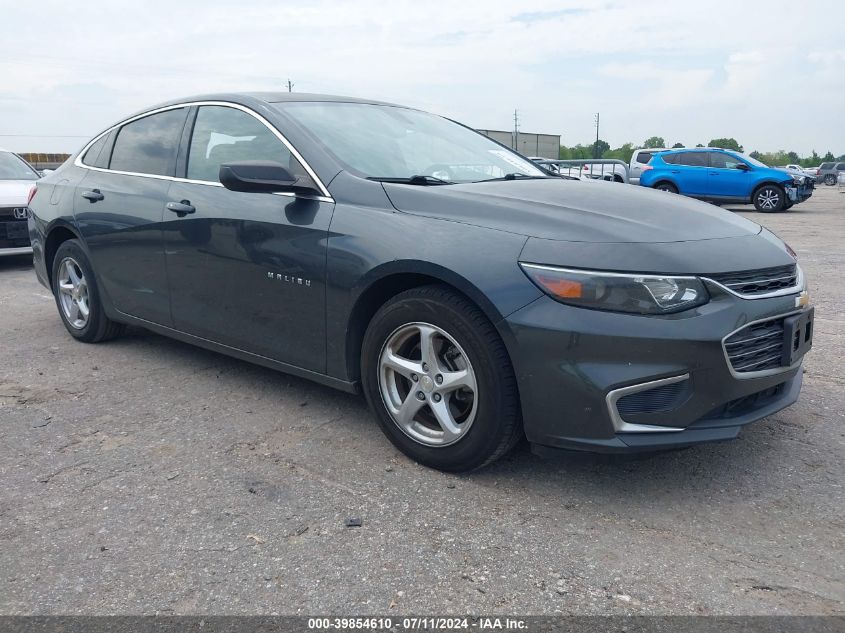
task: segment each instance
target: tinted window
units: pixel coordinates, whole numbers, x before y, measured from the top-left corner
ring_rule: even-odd
[[[712,168],[727,169],[735,169],[741,161],[735,157],[721,152],[710,153],[710,165]]]
[[[651,159],[653,155],[651,152],[641,152],[637,154],[636,162],[643,164],[647,164]]]
[[[825,170],[831,169],[833,164],[831,163],[823,163],[818,169]]]
[[[669,154],[667,155],[662,155],[660,156],[665,163],[675,165],[680,164],[680,154]]]
[[[109,134],[105,134],[90,147],[82,158],[82,163],[89,166],[100,167],[104,166],[103,164],[103,157],[101,157],[102,151],[106,144]]]
[[[704,152],[687,152],[679,154],[679,164],[689,166],[698,166],[696,167],[704,166],[704,167],[708,166],[708,154]]]
[[[217,182],[220,164],[230,162],[252,160],[274,161],[280,163],[295,174],[303,175],[304,171],[288,149],[266,126],[254,117],[242,111],[232,108],[220,106],[203,106],[198,111],[192,134],[187,166],[187,177],[191,179]]]
[[[151,115],[124,125],[118,133],[111,156],[110,168],[114,170],[160,175],[171,175],[186,113],[185,107]]]
[[[836,170],[845,170],[845,163],[840,163],[836,165]]]

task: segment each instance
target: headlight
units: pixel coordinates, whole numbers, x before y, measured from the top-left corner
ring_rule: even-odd
[[[805,176],[800,176],[796,174],[793,174],[792,177],[794,183],[799,184],[803,184],[807,181]]]
[[[701,280],[690,276],[666,276],[646,274],[626,274],[568,269],[534,264],[520,263],[521,268],[534,283],[553,298],[563,303],[586,308],[643,314],[664,314],[677,312],[708,303],[709,296]]]

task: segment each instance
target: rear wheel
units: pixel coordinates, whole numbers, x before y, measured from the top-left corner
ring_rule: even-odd
[[[446,471],[456,472],[477,469],[504,455],[522,436],[516,381],[505,347],[494,327],[479,309],[462,296],[444,286],[426,286],[401,293],[382,307],[369,324],[362,347],[362,387],[384,433],[399,450],[424,465]]]
[[[105,314],[94,274],[87,256],[78,240],[72,239],[64,242],[60,245],[54,258],[52,276],[54,296],[60,316],[67,330],[75,338],[83,342],[94,343],[114,338],[123,331],[124,326],[109,319]]]
[[[753,197],[753,202],[756,209],[760,212],[777,212],[783,209],[786,202],[785,192],[780,186],[772,184],[764,184],[755,191]]]
[[[833,174],[827,174],[824,178],[824,183],[829,186],[831,186],[835,185],[837,181],[837,177]]]
[[[662,181],[654,185],[654,188],[658,190],[676,194],[678,193],[678,188],[670,182]]]

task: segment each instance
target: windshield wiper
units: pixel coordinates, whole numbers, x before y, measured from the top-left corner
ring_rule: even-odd
[[[473,182],[486,182],[505,181],[521,179],[546,179],[552,176],[532,175],[528,175],[517,172],[506,174],[502,177],[486,179]]]
[[[432,176],[428,175],[414,175],[409,177],[369,177],[366,179],[382,182],[417,185],[419,186],[446,185],[454,184],[453,182]]]

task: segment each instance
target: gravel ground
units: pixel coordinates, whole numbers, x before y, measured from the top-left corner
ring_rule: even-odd
[[[803,395],[796,405],[748,428],[737,441],[634,459],[581,455],[547,462],[523,448],[482,472],[457,477],[422,468],[401,456],[381,434],[361,399],[138,330],[109,344],[87,346],[73,342],[60,323],[51,295],[38,284],[27,259],[0,259],[0,302],[4,314],[0,342],[0,614],[304,614],[423,613],[610,614],[845,614],[843,488],[843,369],[845,194],[823,186],[810,201],[785,214],[762,215],[745,206],[735,210],[773,229],[798,251],[817,310],[815,347],[807,360]],[[362,527],[344,527],[350,517],[360,518]]]

